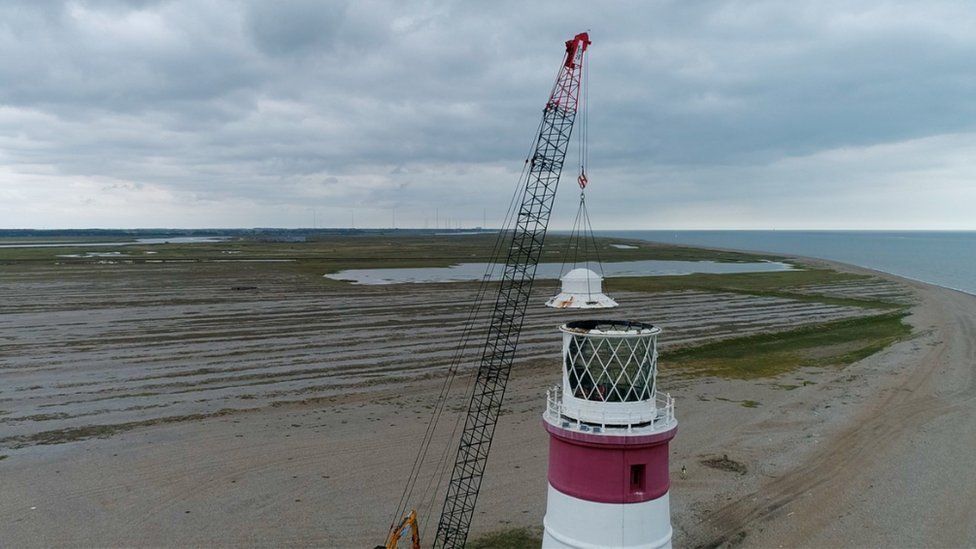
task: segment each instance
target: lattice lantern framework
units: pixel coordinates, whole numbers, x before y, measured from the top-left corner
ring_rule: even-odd
[[[563,378],[561,414],[580,421],[598,424],[623,425],[634,425],[652,422],[657,415],[656,388],[657,337],[661,329],[652,325],[627,321],[585,320],[565,324],[560,328],[563,333]]]

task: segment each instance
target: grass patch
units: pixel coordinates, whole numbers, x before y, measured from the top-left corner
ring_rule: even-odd
[[[707,458],[700,461],[701,464],[711,468],[723,471],[736,473],[740,475],[743,475],[747,473],[747,467],[743,463],[730,459],[727,455],[723,455],[721,458],[717,457]]]
[[[740,291],[754,293],[773,291],[780,291],[786,288],[798,286],[831,284],[842,282],[872,280],[871,276],[840,272],[827,269],[804,268],[790,271],[714,274],[702,273],[680,276],[636,277],[623,277],[614,279],[614,286],[624,290],[647,291],[662,291],[693,288],[711,291]]]
[[[715,400],[740,404],[742,406],[748,408],[756,408],[762,405],[759,401],[749,399],[741,400],[734,400],[722,397],[716,397]]]
[[[92,425],[45,431],[33,434],[12,436],[0,439],[0,445],[16,449],[37,445],[53,445],[79,441],[95,438],[107,438],[116,434],[134,429],[150,426],[201,420],[228,415],[243,410],[222,409],[216,412],[164,417],[160,418],[115,424]]]
[[[772,387],[788,391],[791,391],[795,389],[812,385],[816,385],[816,382],[811,381],[807,380],[800,380],[799,383],[772,383],[771,385]]]
[[[0,423],[9,422],[36,421],[48,421],[65,419],[71,417],[68,413],[61,412],[60,413],[42,414],[0,419]]]
[[[529,528],[514,528],[511,529],[487,534],[467,543],[466,547],[470,549],[522,549],[542,546],[542,534],[535,529]]]
[[[903,320],[907,313],[900,311],[860,319],[846,320],[800,328],[792,331],[757,335],[732,339],[667,353],[662,362],[665,369],[674,371],[676,375],[693,377],[706,376],[739,379],[754,379],[776,376],[801,367],[845,366],[877,352],[911,334],[911,329]]]
[[[709,274],[693,274],[680,276],[628,277],[612,279],[609,284],[613,291],[621,290],[647,292],[656,292],[690,290],[739,293],[769,297],[787,298],[800,301],[886,309],[902,307],[902,305],[878,299],[867,299],[832,297],[792,292],[790,288],[818,285],[828,285],[856,281],[867,282],[877,280],[877,277],[835,271],[827,269],[805,268],[803,270],[751,273]]]

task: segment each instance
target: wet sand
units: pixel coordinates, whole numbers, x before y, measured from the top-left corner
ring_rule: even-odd
[[[443,287],[397,295],[379,289],[368,304],[346,289],[296,295],[294,281],[262,282],[259,295],[226,290],[234,281],[168,296],[159,286],[138,304],[108,304],[89,287],[73,287],[84,314],[57,313],[71,297],[40,298],[6,280],[4,301],[21,309],[2,315],[4,342],[0,437],[5,440],[0,467],[0,546],[239,545],[366,546],[381,542],[439,386],[437,375],[461,325],[460,296]],[[661,385],[676,398],[680,432],[672,447],[672,507],[676,547],[733,542],[756,547],[847,545],[965,545],[974,541],[972,506],[976,483],[968,464],[976,422],[973,406],[976,323],[976,297],[888,277],[889,287],[809,289],[817,293],[896,292],[909,287],[915,300],[909,320],[918,335],[845,369],[799,370],[767,381],[670,378],[663,359]],[[544,510],[547,441],[540,424],[545,388],[559,380],[557,317],[542,309],[529,319],[525,363],[513,375],[472,531],[476,534],[514,526],[538,526]],[[857,314],[841,306],[700,292],[620,295],[629,308],[614,313],[653,321],[665,327],[663,342],[673,345],[778,329]],[[39,433],[137,422],[129,428],[41,445]],[[724,456],[745,467],[745,473],[709,467],[702,462]],[[440,496],[420,511],[428,534],[436,519]],[[40,409],[68,415],[30,420]],[[433,303],[427,311],[410,309],[411,300]],[[451,408],[461,410],[464,398],[455,394]],[[920,502],[919,493],[946,493]],[[445,425],[437,440],[445,441],[451,425]],[[106,295],[119,293],[104,281]],[[161,332],[180,335],[168,341]],[[676,473],[686,465],[687,479]]]

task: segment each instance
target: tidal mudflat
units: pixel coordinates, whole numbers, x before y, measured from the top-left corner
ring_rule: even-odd
[[[449,243],[375,236],[296,243],[229,242],[125,248],[129,258],[57,258],[59,249],[0,251],[0,477],[2,481],[0,545],[363,545],[383,536],[398,488],[466,318],[476,286],[470,283],[359,285],[323,279],[321,274],[348,268],[445,266],[484,257],[486,236],[474,234]],[[935,317],[950,297],[926,286],[808,261],[791,261],[797,268],[785,272],[612,278],[607,289],[623,306],[612,314],[652,322],[664,328],[661,384],[677,397],[682,433],[671,465],[691,471],[687,478],[674,477],[676,542],[692,544],[745,532],[746,539],[761,539],[751,525],[779,517],[739,507],[717,512],[752,491],[761,502],[767,484],[812,459],[852,421],[910,372],[920,355],[947,342],[938,334],[949,325]],[[559,338],[555,328],[567,315],[541,306],[556,286],[546,281],[537,286],[522,340],[520,367],[515,371],[475,527],[476,534],[540,524],[544,503],[545,439],[538,424],[546,387],[558,380]],[[757,257],[627,242],[619,249],[620,239],[603,242],[607,258],[756,262]],[[723,455],[743,468],[712,467]],[[455,412],[465,405],[461,393],[451,396]],[[225,262],[229,254],[236,259],[289,261]]]

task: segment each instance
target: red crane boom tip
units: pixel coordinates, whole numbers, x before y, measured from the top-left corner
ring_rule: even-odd
[[[567,53],[565,66],[572,68],[582,61],[582,56],[583,54],[591,43],[587,32],[577,34],[573,39],[566,42],[566,51]]]

